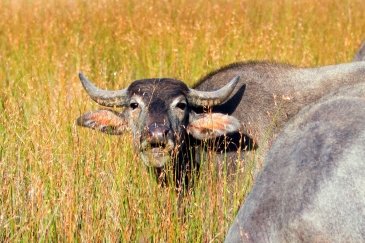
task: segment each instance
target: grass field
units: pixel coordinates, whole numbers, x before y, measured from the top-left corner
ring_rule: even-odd
[[[132,150],[130,134],[119,137],[106,135],[74,126],[74,121],[80,114],[99,107],[89,99],[79,83],[77,72],[81,70],[100,87],[111,89],[124,87],[135,79],[151,77],[172,77],[180,79],[191,85],[209,71],[231,62],[255,59],[267,59],[304,66],[316,66],[350,61],[365,35],[365,2],[361,0],[328,0],[268,1],[264,0],[224,1],[181,0],[163,1],[129,1],[107,0],[94,1],[48,0],[0,0],[0,234],[0,241],[99,241],[137,241],[200,242],[222,241],[226,232],[251,184],[251,166],[244,166],[246,176],[235,179],[233,186],[228,186],[226,173],[217,172],[212,161],[203,161],[200,175],[193,191],[180,201],[172,187],[161,188]]]

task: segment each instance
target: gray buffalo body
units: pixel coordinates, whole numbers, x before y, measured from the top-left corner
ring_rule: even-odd
[[[365,242],[365,83],[355,85],[344,87],[322,99],[317,103],[304,108],[283,130],[274,142],[266,157],[264,166],[255,183],[252,191],[241,208],[226,237],[226,242]]]
[[[241,122],[242,126],[241,130],[247,137],[246,141],[251,139],[261,150],[260,154],[264,155],[268,148],[273,137],[280,131],[284,124],[302,108],[307,105],[317,101],[325,95],[336,90],[345,85],[358,83],[365,81],[365,62],[357,62],[312,68],[300,68],[288,65],[262,62],[253,62],[249,63],[240,63],[230,65],[210,74],[203,78],[195,88],[203,90],[211,89],[215,89],[221,86],[222,80],[228,80],[237,75],[241,76],[240,81],[242,85],[238,85],[230,100],[223,104],[214,107],[213,112],[225,112],[235,117]]]

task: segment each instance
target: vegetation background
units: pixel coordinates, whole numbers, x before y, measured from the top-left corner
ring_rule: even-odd
[[[161,188],[131,149],[131,136],[109,136],[74,126],[74,121],[82,113],[99,107],[89,99],[79,83],[77,72],[81,70],[100,87],[111,89],[124,87],[135,79],[151,77],[175,77],[191,85],[208,72],[230,62],[265,59],[305,66],[316,66],[350,61],[365,35],[365,1],[361,0],[244,0],[240,1],[164,0],[101,0],[95,1],[73,0],[0,0],[0,241],[142,241],[201,242],[222,241],[252,181],[252,166],[243,166],[245,176],[238,177],[229,187],[226,174],[216,170],[212,161],[204,161],[194,191],[179,201],[173,187]]]

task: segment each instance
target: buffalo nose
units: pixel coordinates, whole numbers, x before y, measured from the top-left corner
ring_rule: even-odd
[[[166,137],[169,131],[169,128],[166,126],[162,124],[157,124],[155,123],[148,126],[148,132],[149,142],[153,144],[161,144],[165,143]]]

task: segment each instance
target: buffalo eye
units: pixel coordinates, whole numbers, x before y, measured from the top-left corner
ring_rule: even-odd
[[[135,102],[131,102],[133,103],[129,103],[131,104],[129,105],[132,110],[133,108],[133,110],[139,107],[139,104]]]
[[[182,110],[185,110],[186,107],[186,103],[183,103],[181,102],[177,104],[176,107]]]

